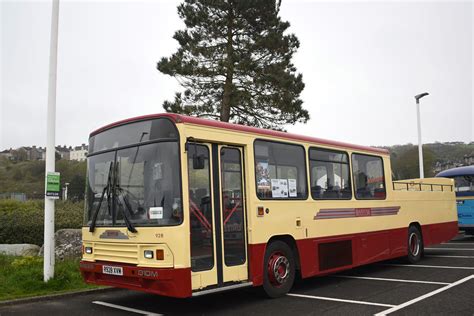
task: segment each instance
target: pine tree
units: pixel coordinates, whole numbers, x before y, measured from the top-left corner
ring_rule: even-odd
[[[166,111],[215,119],[264,128],[281,129],[284,124],[293,124],[297,122],[305,122],[310,118],[307,110],[303,109],[300,94],[304,87],[301,74],[296,73],[296,69],[291,60],[300,43],[294,34],[285,34],[290,25],[278,16],[281,0],[254,0],[185,0],[178,8],[179,17],[185,21],[186,29],[175,31],[174,38],[180,45],[177,52],[170,57],[161,59],[157,67],[162,73],[175,77],[184,89],[183,93],[177,92],[173,102],[165,101],[163,107]]]

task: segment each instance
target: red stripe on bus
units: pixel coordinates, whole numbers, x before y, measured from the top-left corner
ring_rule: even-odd
[[[386,207],[364,208],[351,208],[329,209],[321,209],[314,217],[315,220],[320,219],[343,218],[360,217],[375,216],[392,215],[397,215],[400,208],[399,206],[392,206],[390,207]]]

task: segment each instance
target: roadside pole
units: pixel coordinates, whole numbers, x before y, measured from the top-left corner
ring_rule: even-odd
[[[420,100],[416,99],[417,115],[417,122],[418,146],[419,166],[419,178],[423,179],[424,178],[424,174],[423,155],[422,148],[421,129],[420,106],[419,101]]]
[[[418,144],[419,164],[419,172],[420,174],[419,176],[422,180],[424,177],[423,155],[422,148],[421,127],[420,103],[419,100],[424,97],[429,95],[428,91],[415,96],[416,104],[417,116],[417,120],[418,140]]]
[[[56,114],[56,93],[57,71],[58,26],[59,10],[59,0],[52,0],[51,34],[50,45],[49,73],[48,94],[47,121],[46,161],[45,166],[45,176],[44,227],[44,281],[46,282],[54,276],[55,254],[54,225],[55,201],[56,197],[47,195],[48,187],[48,173],[55,173],[55,136]]]

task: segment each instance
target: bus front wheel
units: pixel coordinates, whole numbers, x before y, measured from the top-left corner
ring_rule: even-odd
[[[295,278],[295,260],[291,248],[284,242],[278,240],[270,243],[265,251],[263,288],[267,297],[274,298],[282,296],[289,292],[289,291],[293,285]]]
[[[421,259],[423,251],[423,242],[422,238],[421,233],[417,227],[415,226],[410,226],[408,230],[408,241],[407,239],[408,254],[407,258],[409,262],[413,264],[419,262]]]

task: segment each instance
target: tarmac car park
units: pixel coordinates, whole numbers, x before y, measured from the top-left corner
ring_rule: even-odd
[[[450,242],[425,249],[425,256],[418,264],[409,265],[402,259],[381,262],[331,275],[299,280],[287,296],[275,299],[263,299],[255,289],[248,288],[186,299],[167,298],[134,291],[115,289],[72,296],[20,303],[0,305],[0,315],[140,315],[178,315],[182,314],[193,315],[320,315],[434,315],[474,315],[474,236],[460,235]]]

